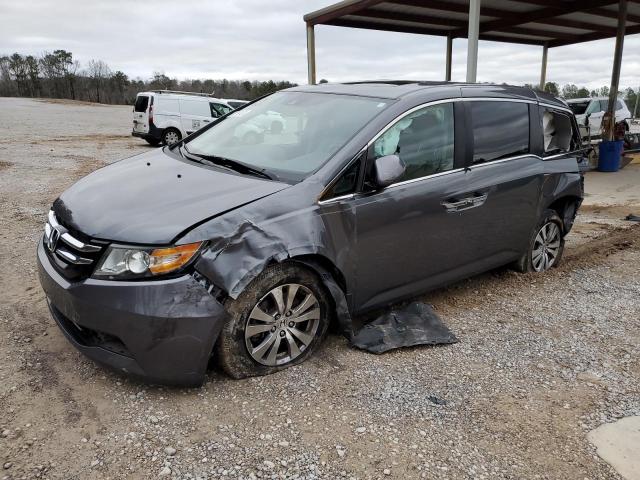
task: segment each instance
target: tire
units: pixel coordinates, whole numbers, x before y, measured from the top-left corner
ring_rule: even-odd
[[[311,356],[326,335],[332,310],[325,290],[316,274],[309,270],[293,263],[284,263],[267,267],[235,300],[229,299],[225,304],[229,317],[222,330],[215,348],[215,354],[222,369],[230,376],[236,379],[269,374],[301,363]],[[278,309],[278,288],[282,297]],[[290,292],[294,293],[291,305],[288,299]],[[248,327],[254,330],[255,334],[246,333]],[[296,315],[295,309],[302,309]],[[299,320],[302,316],[308,320]]]
[[[145,138],[146,142],[152,146],[156,147],[157,146],[161,143],[161,141],[157,139],[153,138]]]
[[[548,209],[543,212],[542,219],[538,223],[531,237],[527,251],[515,264],[515,269],[523,273],[532,272],[542,272],[558,266],[561,260],[564,247],[564,226],[562,220],[556,211]],[[538,253],[542,247],[542,258]],[[551,236],[545,241],[545,236]]]
[[[181,140],[182,137],[180,131],[174,128],[168,128],[163,131],[162,138],[162,144],[170,146]]]

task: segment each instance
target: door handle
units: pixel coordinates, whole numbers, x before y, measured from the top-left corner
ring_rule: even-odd
[[[204,120],[203,118],[202,122],[204,123],[208,123],[211,121],[209,120]]]
[[[453,199],[449,199],[442,202],[443,207],[450,213],[462,211],[481,206],[485,203],[488,197],[488,193],[475,193],[474,195],[460,199],[460,200]]]

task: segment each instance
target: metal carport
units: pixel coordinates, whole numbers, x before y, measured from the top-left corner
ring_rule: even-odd
[[[542,64],[539,88],[544,88],[546,80],[547,53],[549,48],[557,47],[607,38],[616,37],[609,106],[609,113],[612,112],[617,97],[624,38],[625,34],[640,34],[640,0],[481,0],[439,0],[346,0],[303,16],[307,26],[308,78],[310,84],[316,83],[315,40],[314,25],[327,25],[429,35],[443,36],[447,38],[446,59],[446,81],[451,80],[451,73],[453,38],[468,38],[468,47],[466,81],[476,82],[478,48],[478,40],[485,40],[542,46]]]

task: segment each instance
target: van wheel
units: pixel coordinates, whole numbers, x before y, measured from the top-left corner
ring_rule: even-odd
[[[177,129],[173,128],[168,128],[163,131],[162,140],[163,144],[170,146],[176,143],[181,140],[181,133]]]
[[[149,145],[154,146],[154,147],[159,145],[161,142],[160,140],[153,138],[145,138],[145,139]]]
[[[560,263],[564,247],[564,230],[562,220],[554,210],[548,209],[544,211],[542,219],[538,224],[531,238],[528,250],[515,264],[515,269],[523,273],[528,272],[542,272],[557,266]]]
[[[272,265],[264,271],[234,300],[230,299],[225,305],[229,317],[222,330],[216,346],[216,352],[219,363],[226,373],[235,379],[269,374],[303,362],[313,353],[326,334],[331,310],[324,288],[315,274],[303,267],[290,263]]]

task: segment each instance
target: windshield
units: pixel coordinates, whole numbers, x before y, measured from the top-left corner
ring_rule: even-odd
[[[589,100],[582,102],[572,102],[568,103],[569,106],[575,115],[579,115],[584,114],[589,104]]]
[[[283,180],[300,181],[324,164],[355,134],[388,105],[389,101],[375,98],[330,94],[295,92],[279,92],[240,110],[231,113],[222,121],[187,143],[190,154],[212,157],[220,157],[238,161]]]

